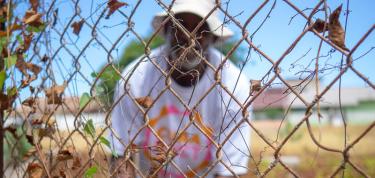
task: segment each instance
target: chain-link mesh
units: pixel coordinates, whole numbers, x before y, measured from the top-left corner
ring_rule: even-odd
[[[106,135],[111,131],[116,139],[120,140],[117,131],[112,128],[111,112],[121,103],[121,99],[126,97],[133,102],[139,112],[137,117],[144,119],[138,133],[147,128],[159,141],[157,145],[140,146],[133,143],[140,136],[135,133],[131,143],[121,142],[125,148],[123,163],[127,162],[135,168],[135,174],[140,177],[153,177],[159,175],[161,170],[168,166],[172,167],[185,177],[196,177],[195,173],[187,175],[179,165],[173,161],[176,154],[174,145],[181,139],[188,128],[193,127],[201,134],[209,138],[209,143],[217,152],[199,176],[209,175],[217,165],[223,165],[232,173],[230,162],[225,161],[221,151],[226,144],[230,144],[230,138],[243,124],[251,128],[252,136],[247,152],[249,163],[247,176],[263,177],[280,175],[298,177],[312,177],[283,157],[283,152],[295,136],[306,131],[313,143],[318,150],[314,152],[305,152],[313,159],[319,160],[326,156],[336,160],[336,164],[325,171],[323,176],[343,176],[351,168],[353,175],[370,177],[373,172],[359,161],[359,157],[351,156],[351,152],[371,131],[375,124],[373,120],[348,141],[347,124],[344,120],[344,126],[337,139],[342,139],[345,144],[340,146],[333,146],[320,141],[326,136],[324,131],[317,132],[310,122],[317,117],[324,120],[320,115],[322,100],[341,80],[346,73],[353,73],[374,92],[375,86],[369,77],[353,65],[369,53],[356,54],[356,50],[364,43],[374,30],[374,24],[348,49],[335,35],[345,35],[344,31],[338,32],[333,21],[329,4],[324,1],[317,1],[314,7],[302,9],[291,1],[277,1],[279,6],[288,6],[289,10],[296,14],[290,20],[302,19],[305,25],[298,34],[278,34],[290,36],[290,42],[279,56],[269,55],[254,39],[256,33],[263,30],[263,25],[268,19],[275,6],[276,1],[264,1],[248,14],[245,21],[238,20],[235,13],[231,13],[227,8],[232,3],[216,1],[209,15],[222,14],[223,27],[229,24],[241,33],[226,52],[219,65],[214,66],[191,45],[189,48],[194,50],[215,76],[206,91],[199,94],[200,98],[192,105],[173,88],[171,72],[153,60],[152,52],[153,42],[160,39],[159,34],[163,32],[162,26],[172,20],[176,29],[183,31],[192,41],[196,41],[194,33],[186,30],[170,10],[175,2],[156,1],[160,9],[167,12],[168,16],[148,39],[137,32],[139,22],[134,20],[134,16],[149,13],[141,6],[149,1],[141,1],[124,2],[113,0],[106,2],[82,1],[28,1],[4,1],[2,8],[3,26],[1,33],[3,49],[2,56],[5,62],[7,79],[3,90],[1,107],[4,112],[4,177],[51,177],[114,176],[119,167],[110,169],[111,155],[119,156],[111,147],[111,142]],[[271,135],[257,125],[250,112],[255,102],[276,84],[284,87],[281,96],[291,98],[285,113],[281,113],[283,119],[290,115],[289,110],[295,103],[299,103],[304,113],[282,137]],[[200,123],[197,109],[210,93],[217,88],[222,92],[217,95],[228,95],[231,101],[240,107],[234,112],[239,119],[231,123],[229,129],[224,133],[214,133],[223,137],[219,141],[213,138],[208,128]],[[166,92],[172,93],[188,113],[190,118],[172,140],[167,141],[152,125],[148,114],[153,106],[158,104],[158,100]],[[245,50],[239,55],[247,57],[240,61],[240,74],[244,70],[244,66],[257,58],[261,59],[258,65],[269,66],[258,80],[248,81],[247,98],[237,98],[233,91],[223,83],[220,74],[229,61],[240,48]],[[149,60],[161,75],[160,82],[166,85],[156,94],[152,88],[149,95],[134,97],[128,90],[129,80],[138,66]],[[312,60],[300,59],[311,63],[313,67],[305,70],[306,75],[301,75],[299,83],[293,83],[286,77],[290,66],[287,59],[296,49],[306,35],[320,42],[308,51],[317,55]],[[116,61],[122,57],[121,47],[131,39],[135,39],[145,55],[137,62],[133,62],[126,76],[120,74],[126,65]],[[151,157],[151,169],[145,172],[140,168],[139,160],[130,157],[146,150],[148,153],[157,152],[159,157]],[[321,60],[325,60],[331,55],[342,63],[332,67],[323,66]],[[121,80],[124,84],[122,95],[113,98],[116,88],[113,84]],[[261,11],[268,11],[258,27],[250,26],[254,19],[259,18]],[[327,73],[333,75],[323,87],[318,80]],[[304,96],[304,88],[312,84],[312,97]],[[317,14],[325,14],[325,20],[316,19]],[[324,165],[313,167],[310,169],[323,169]],[[267,154],[273,158],[268,161],[264,161]],[[306,148],[295,145],[300,152]],[[329,55],[325,56],[322,51],[328,50]],[[349,12],[348,6],[345,11],[347,17]],[[223,44],[219,44],[216,48],[223,48]],[[239,76],[231,76],[236,81]],[[250,2],[243,2],[248,7]],[[257,150],[253,147],[264,147]],[[207,16],[198,26],[202,25]]]

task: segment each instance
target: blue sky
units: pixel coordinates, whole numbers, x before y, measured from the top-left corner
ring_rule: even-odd
[[[108,20],[102,19],[97,24],[99,43],[95,41],[90,43],[79,59],[80,69],[82,76],[78,75],[74,78],[69,88],[68,95],[79,95],[90,90],[88,82],[95,80],[90,75],[93,71],[98,71],[101,66],[111,60],[116,60],[121,56],[123,48],[136,36],[130,32],[125,32],[128,26],[126,20],[119,12],[115,12]],[[268,19],[254,37],[253,43],[274,60],[278,59],[304,29],[306,21],[302,16],[298,15],[290,22],[291,18],[297,13],[283,1],[278,1]],[[297,78],[308,74],[306,73],[300,75],[300,71],[313,69],[315,62],[311,60],[316,57],[320,41],[313,33],[308,32],[280,65],[281,69],[281,75],[287,79]],[[72,62],[73,56],[77,56],[81,53],[81,49],[92,39],[91,30],[85,23],[79,36],[72,34],[70,27],[62,40],[66,45],[58,53],[54,60],[53,67],[54,74],[59,84],[76,70]],[[348,48],[352,48],[366,32],[374,25],[375,15],[373,11],[375,0],[353,0],[349,2],[350,13],[348,19],[346,35],[346,44]],[[152,32],[151,21],[154,14],[162,10],[156,2],[151,0],[143,0],[133,15],[134,30],[143,37]],[[232,0],[228,1],[222,0],[224,6],[228,5],[228,12],[243,24],[246,20],[263,1],[255,0]],[[73,21],[78,21],[82,16],[89,25],[93,26],[106,5],[106,1],[80,1],[79,5],[81,17],[76,16]],[[250,79],[261,79],[271,66],[267,60],[251,50],[249,62],[244,69],[245,75]],[[375,84],[375,49],[354,62],[354,66],[366,76]],[[54,6],[59,9],[60,19],[56,26],[57,31],[63,31],[73,15],[74,4],[70,1],[60,1]],[[321,54],[328,56],[320,58],[319,65],[327,67],[338,66],[342,55],[338,52],[328,53],[333,49],[323,42]],[[246,28],[251,35],[261,23],[272,6],[274,1],[269,1],[266,5]],[[343,87],[367,87],[365,83],[350,70],[343,77]],[[374,31],[364,42],[353,55],[354,59],[375,47],[375,36]],[[48,54],[53,55],[60,45],[60,37],[52,30],[51,50],[40,49]],[[338,74],[338,69],[333,68],[321,74],[323,86],[327,84]],[[312,8],[318,2],[309,0],[301,1],[292,1],[299,9]],[[346,10],[347,1],[328,0],[327,5],[333,10],[341,4]],[[136,5],[137,1],[126,1],[130,6],[121,8],[122,12],[129,16]],[[232,23],[227,26],[235,32],[234,40],[240,38],[241,30]],[[342,12],[340,18],[341,24],[345,24],[346,15]],[[324,18],[324,12],[319,12],[314,18]],[[242,43],[241,47],[246,50],[250,47],[246,43]],[[308,14],[312,11],[308,10],[304,12]],[[243,56],[247,55],[246,51]]]

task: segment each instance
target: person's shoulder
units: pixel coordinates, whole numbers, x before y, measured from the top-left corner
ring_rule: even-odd
[[[235,95],[249,95],[250,85],[249,81],[247,77],[244,73],[243,69],[241,69],[237,66],[229,59],[227,59],[223,65],[221,72],[222,73],[221,77],[221,81],[223,85],[227,87],[230,91],[235,91]],[[224,61],[225,57],[225,55],[221,53],[218,49],[214,48],[209,51],[211,51],[211,55],[213,58],[213,62],[215,67],[217,67]]]
[[[222,67],[222,80],[228,84],[232,85],[239,82],[236,82],[236,79],[240,80],[239,81],[247,83],[249,81],[248,80],[244,73],[242,69],[241,69],[236,65],[229,59],[226,59],[226,60]],[[218,49],[214,48],[211,48],[210,51],[210,55],[212,60],[213,66],[217,67],[216,68],[224,61],[225,57],[225,55],[221,53]]]
[[[144,54],[134,60],[125,67],[121,75],[125,78],[129,77],[133,78],[137,78],[147,76],[146,72],[154,71],[151,69],[155,68],[153,63],[150,61],[152,60],[156,63],[160,63],[161,60],[159,59],[162,55],[164,52],[165,47],[164,46],[160,46],[150,51],[149,55]]]
[[[160,63],[161,59],[159,58],[162,56],[163,52],[164,46],[160,46],[160,47],[154,49],[148,54],[150,55],[145,55],[145,54],[139,57],[127,65],[122,72],[121,78],[119,82],[120,86],[123,86],[126,82],[126,85],[129,85],[131,89],[143,88],[141,87],[145,84],[150,83],[146,81],[150,80],[151,81],[154,76],[158,75],[158,71],[159,73],[161,72],[157,70],[155,66],[151,60],[155,61],[155,63]]]

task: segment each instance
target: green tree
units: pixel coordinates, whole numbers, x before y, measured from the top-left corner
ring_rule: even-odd
[[[116,84],[121,77],[118,75],[112,67],[107,67],[103,73],[100,77],[99,82],[96,88],[97,94],[99,98],[103,103],[106,107],[110,107],[113,102],[114,89]],[[119,60],[115,61],[114,65],[118,71],[123,71],[124,68],[129,64],[140,56],[144,54],[145,50],[145,45],[138,40],[132,40],[124,49],[122,55]],[[246,50],[241,47],[236,49],[234,53],[230,56],[230,60],[236,64],[239,64],[243,59],[242,55]],[[217,49],[225,55],[232,49],[235,44],[236,40],[231,40],[219,45]],[[150,48],[153,49],[163,44],[164,40],[162,37],[158,36],[153,38],[149,45]],[[146,37],[144,41],[146,42],[150,41],[150,37]],[[97,77],[97,73],[93,73],[92,76]],[[99,71],[101,71],[104,66],[102,66]]]

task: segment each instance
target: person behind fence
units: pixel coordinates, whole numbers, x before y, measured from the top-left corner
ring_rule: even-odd
[[[160,29],[161,34],[165,39],[165,44],[131,63],[123,72],[123,77],[115,89],[114,103],[118,102],[114,107],[112,113],[112,125],[109,137],[111,141],[112,149],[116,156],[112,158],[112,174],[116,177],[134,177],[138,175],[160,177],[232,177],[246,174],[249,160],[250,129],[247,123],[243,121],[242,106],[249,96],[249,85],[247,80],[236,66],[228,60],[214,47],[220,47],[220,43],[232,36],[233,32],[226,27],[219,17],[216,10],[211,13],[215,6],[215,2],[194,0],[177,0],[171,9],[170,13],[164,12],[157,14],[153,20],[153,26],[156,30]]]

